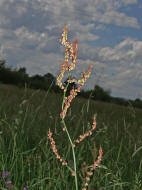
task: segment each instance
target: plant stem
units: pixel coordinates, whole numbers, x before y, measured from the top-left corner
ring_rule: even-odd
[[[69,140],[72,148],[73,160],[74,164],[74,168],[75,182],[76,190],[78,190],[78,183],[77,174],[76,170],[77,172],[76,162],[76,158],[74,149],[72,140],[69,133],[65,123],[64,119],[63,117],[62,122],[63,124],[67,134]],[[62,111],[64,106],[65,101],[66,91],[64,91],[63,99],[62,106]],[[71,77],[71,71],[69,71],[69,80]],[[69,85],[69,83],[68,83],[65,88],[67,89]]]
[[[75,182],[76,190],[78,190],[78,185],[77,172],[76,162],[76,158],[74,149],[72,140],[69,133],[65,123],[63,118],[62,122],[66,130],[67,135],[69,139],[72,149],[73,158],[74,164],[74,170],[75,178]]]

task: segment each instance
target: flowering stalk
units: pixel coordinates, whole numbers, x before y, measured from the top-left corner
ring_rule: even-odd
[[[103,153],[102,148],[101,146],[99,150],[99,155],[96,161],[94,161],[93,165],[89,166],[87,172],[86,171],[86,176],[84,186],[82,190],[86,190],[87,186],[88,187],[90,180],[90,179],[93,174],[93,170],[95,170],[98,165],[99,167],[100,161],[101,163]]]
[[[89,65],[88,73],[82,72],[82,78],[78,80],[74,79],[71,79],[71,72],[75,67],[75,65],[77,58],[78,41],[76,39],[72,45],[68,40],[67,36],[68,32],[67,26],[65,25],[63,29],[62,37],[60,41],[63,46],[64,44],[65,48],[65,57],[63,62],[61,65],[61,70],[59,75],[57,78],[57,82],[59,87],[64,91],[62,105],[62,110],[60,114],[60,117],[62,121],[63,127],[62,131],[63,130],[67,135],[72,148],[72,152],[74,165],[74,170],[68,166],[68,164],[59,154],[56,148],[55,142],[52,136],[52,132],[49,128],[48,137],[50,141],[52,150],[58,160],[70,170],[72,174],[75,178],[75,184],[76,190],[78,190],[78,189],[77,168],[76,163],[75,149],[76,145],[80,143],[82,141],[88,136],[92,135],[92,133],[96,128],[96,116],[94,116],[93,124],[91,130],[90,130],[84,134],[79,136],[80,137],[73,142],[66,125],[64,119],[66,115],[68,108],[69,108],[72,101],[77,95],[81,88],[89,77],[91,73],[92,69],[92,65]],[[90,176],[93,174],[92,171],[94,169],[99,165],[102,158],[102,148],[100,148],[99,153],[99,155],[97,161],[95,161],[93,165],[88,168],[90,168],[88,172],[87,173],[86,179],[85,186],[86,187],[81,190],[86,190],[87,185],[88,187],[88,183],[90,180]],[[78,87],[76,88],[73,87],[70,91],[70,92],[69,96],[66,96],[66,94],[69,84],[75,82],[78,84]],[[62,81],[65,72],[66,70],[69,74],[69,79],[66,81],[68,82],[66,86],[63,85],[61,81]],[[71,62],[68,61],[71,60]]]
[[[64,68],[61,72],[59,76],[63,76],[63,74],[61,74],[65,72],[65,70],[69,72],[69,80],[71,76],[71,69],[72,71],[75,67],[75,64],[77,56],[77,50],[78,44],[77,40],[75,40],[73,45],[69,42],[67,40],[67,28],[66,24],[63,30],[61,41],[62,44],[65,45],[66,48],[65,53]],[[64,94],[63,98],[62,111],[60,114],[62,121],[64,128],[63,126],[63,131],[66,131],[68,137],[71,145],[72,147],[72,151],[74,163],[74,170],[71,175],[75,177],[75,182],[76,190],[78,190],[77,170],[76,163],[76,158],[74,148],[72,145],[73,145],[73,142],[71,138],[65,123],[64,118],[66,114],[67,110],[70,106],[70,104],[72,100],[77,94],[73,88],[70,92],[70,96],[68,97],[66,97],[66,91],[68,87],[69,83],[68,83],[65,88],[61,88],[64,89]],[[58,85],[62,87],[63,87],[62,83],[61,82],[62,77],[58,77],[57,80]],[[69,57],[72,61],[69,66]]]
[[[79,143],[85,139],[87,137],[92,135],[92,133],[96,128],[96,116],[94,116],[94,119],[91,130],[88,131],[84,134],[79,136],[79,139],[76,139],[74,145],[75,148],[75,143]]]
[[[63,165],[67,165],[67,163],[68,162],[64,161],[63,160],[59,154],[58,153],[55,143],[54,139],[52,137],[52,133],[50,129],[49,128],[48,137],[49,138],[51,145],[51,147],[54,153],[55,154],[57,159],[59,159],[59,160],[62,164]]]

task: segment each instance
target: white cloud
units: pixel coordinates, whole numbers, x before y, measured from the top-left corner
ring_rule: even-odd
[[[4,0],[0,0],[0,6],[2,6],[4,2]]]
[[[96,30],[105,30],[105,26],[101,24],[100,24],[96,26],[95,29]]]
[[[136,56],[137,55],[138,57],[138,55],[141,56],[142,59],[142,41],[135,41],[133,44],[133,48]]]
[[[131,4],[138,3],[138,0],[123,0],[122,2],[125,4]]]
[[[15,64],[26,67],[29,74],[42,74],[49,72],[56,74],[60,69],[60,65],[63,59],[64,53],[64,48],[61,47],[59,43],[62,28],[64,24],[68,24],[69,32],[69,39],[72,43],[73,38],[77,37],[79,41],[78,60],[76,75],[77,73],[78,77],[83,67],[86,71],[90,62],[95,67],[91,76],[87,83],[87,87],[93,88],[95,82],[100,81],[101,85],[107,88],[111,88],[113,93],[117,93],[119,95],[124,97],[127,92],[133,95],[133,89],[138,91],[140,94],[140,89],[135,84],[139,85],[142,81],[142,61],[142,41],[128,37],[113,47],[106,46],[102,47],[94,47],[92,43],[100,38],[98,30],[103,30],[105,35],[105,29],[110,25],[132,28],[135,30],[141,28],[136,17],[128,16],[126,11],[120,12],[121,8],[125,8],[131,4],[137,4],[138,0],[87,0],[89,1],[83,0],[34,0],[0,0],[0,41],[7,56],[7,60],[14,65]],[[128,91],[126,89],[128,86]]]
[[[118,26],[129,27],[139,28],[140,27],[136,18],[127,16],[123,13],[118,12],[113,10],[109,11],[108,11],[104,13],[105,14],[101,16],[99,20],[100,20],[100,22],[108,24],[113,24]]]
[[[121,97],[132,98],[136,98],[138,94],[140,95],[142,91],[141,88],[142,76],[142,64],[137,64],[129,66],[129,68],[125,65],[117,66],[117,68],[115,68],[116,71],[114,75],[112,76],[108,75],[106,78],[106,81],[105,86],[107,86],[111,89],[112,89],[113,94],[114,94]],[[142,99],[142,96],[141,97]]]
[[[10,20],[2,14],[0,12],[0,27],[3,27],[8,25],[9,23],[10,25]]]
[[[17,15],[20,16],[24,14],[25,12],[26,14],[27,8],[20,4],[19,5],[15,5],[17,6],[15,7],[17,12]]]
[[[113,48],[109,47],[107,47],[100,49],[99,53],[99,57],[101,57],[103,61],[115,61],[119,62],[123,60],[125,60],[127,62],[133,62],[137,57],[139,60],[140,61],[142,57],[141,51],[142,53],[142,41],[138,41],[131,38],[128,38],[121,42]]]
[[[60,67],[61,62],[62,64],[62,59],[60,55],[59,54],[51,53],[45,54],[37,52],[37,54],[36,54],[32,52],[31,51],[31,55],[26,59],[22,61],[22,59],[19,63],[19,64],[17,65],[22,67],[24,65],[27,69],[29,74],[31,75],[38,74],[36,73],[41,74],[46,74],[48,72],[53,73],[55,77],[56,75],[57,77],[57,71],[59,75]],[[58,66],[57,64],[58,62]]]
[[[87,33],[82,34],[84,33],[80,33],[76,32],[76,36],[79,41],[94,41],[99,39],[99,36],[89,33],[85,34]]]
[[[5,54],[3,45],[0,44],[0,60],[6,59],[5,58]]]
[[[62,24],[79,21],[82,22],[94,21],[106,24],[112,24],[120,26],[139,28],[139,24],[136,18],[127,16],[125,13],[121,13],[118,9],[122,7],[124,4],[126,5],[134,3],[136,4],[138,2],[135,0],[121,0],[117,1],[109,0],[100,0],[102,1],[94,0],[87,0],[89,1],[83,0],[71,0],[73,1],[65,0],[47,0],[18,0],[20,1],[14,0],[9,0],[5,1],[1,0],[0,2],[1,10],[5,11],[5,16],[11,14],[15,15],[15,18],[22,15],[29,13],[28,11],[39,11],[42,15],[50,17],[50,18],[53,22],[57,24],[58,23]]]
[[[47,46],[47,42],[49,39],[48,35],[46,35],[48,34],[43,32],[41,33],[37,32],[33,32],[29,31],[26,27],[23,26],[15,30],[15,34],[17,38],[18,42],[18,44],[19,42],[21,47],[24,46],[31,48],[29,47],[33,46],[32,47],[39,50]]]
[[[116,96],[131,98],[136,98],[137,94],[140,94],[141,90],[142,78],[142,53],[141,55],[142,49],[142,42],[132,38],[127,38],[121,42],[117,45],[112,48],[113,47],[95,48],[90,48],[85,44],[80,44],[80,52],[79,52],[83,58],[83,60],[86,54],[86,60],[82,62],[82,67],[86,67],[85,63],[89,63],[93,64],[94,69],[96,72],[92,74],[91,82],[88,84],[87,82],[87,87],[93,88],[94,83],[97,83],[107,89],[111,89],[113,94],[118,95]]]
[[[130,17],[125,14],[118,11],[116,10],[125,4],[129,4],[138,2],[133,0],[125,2],[122,0],[117,1],[107,0],[100,0],[102,1],[94,0],[87,0],[89,1],[77,0],[79,1],[74,0],[70,1],[70,2],[66,0],[66,1],[49,0],[48,2],[45,0],[41,0],[41,1],[37,3],[33,3],[33,6],[37,9],[44,11],[44,14],[49,15],[49,13],[51,13],[53,18],[55,19],[58,24],[58,22],[63,23],[69,23],[73,21],[79,20],[83,22],[94,21],[106,24],[113,24],[118,26],[129,27],[139,28],[139,24],[136,18],[134,17]]]

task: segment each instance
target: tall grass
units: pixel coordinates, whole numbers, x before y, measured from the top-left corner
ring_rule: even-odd
[[[10,176],[5,180],[11,180],[14,186],[13,188],[19,190],[26,186],[30,189],[34,190],[49,189],[57,190],[62,189],[75,189],[72,177],[67,169],[61,166],[50,149],[50,143],[47,134],[49,127],[53,131],[58,150],[60,150],[60,153],[65,159],[68,158],[70,167],[73,167],[73,161],[71,153],[71,148],[65,135],[62,130],[62,125],[59,114],[61,108],[62,96],[54,94],[39,91],[19,89],[15,87],[0,85],[0,159],[0,168],[1,172],[6,171],[10,171]],[[101,144],[104,153],[100,169],[97,169],[92,178],[89,188],[94,189],[117,190],[126,189],[135,190],[133,189],[141,190],[142,172],[142,149],[139,148],[142,146],[142,110],[136,109],[134,111],[130,108],[84,99],[76,97],[72,103],[72,106],[69,110],[66,116],[66,125],[68,126],[70,134],[75,137],[85,132],[91,125],[94,112],[97,114],[97,127],[95,133],[89,138],[84,140],[81,145],[77,149],[77,165],[81,170],[83,176],[83,169],[87,163],[91,164],[96,157],[98,152],[98,148]],[[0,187],[7,189],[2,178],[0,178]]]
[[[0,85],[0,169],[1,173],[0,182],[0,189],[29,190],[61,190],[65,189],[69,190],[73,190],[77,187],[74,181],[74,176],[70,176],[71,172],[66,167],[61,165],[54,155],[50,146],[50,141],[48,137],[49,127],[54,135],[54,139],[56,143],[57,149],[64,159],[68,161],[68,166],[73,169],[74,167],[74,162],[72,154],[72,147],[68,140],[68,136],[63,131],[63,123],[59,113],[61,112],[63,97],[54,93],[24,89],[20,89],[7,85]],[[96,169],[88,185],[88,190],[141,190],[142,188],[142,110],[129,107],[125,107],[99,102],[95,102],[90,99],[86,100],[82,98],[76,97],[72,102],[66,114],[65,121],[68,131],[73,140],[77,139],[80,135],[91,129],[92,126],[94,113],[97,115],[97,127],[92,136],[86,138],[75,147],[76,162],[78,179],[78,188],[81,189],[86,176],[86,168],[92,164],[97,159],[100,145],[103,147],[103,153],[102,161],[98,169]],[[6,171],[10,172],[8,176],[4,177]]]

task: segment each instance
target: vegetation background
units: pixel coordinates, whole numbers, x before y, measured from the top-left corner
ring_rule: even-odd
[[[50,73],[46,73],[46,74],[42,76],[38,74],[37,74],[33,76],[29,76],[26,72],[26,68],[23,67],[18,69],[14,69],[7,66],[5,60],[0,60],[0,82],[4,83],[5,84],[10,84],[18,86],[20,88],[25,87],[25,85],[29,88],[35,89],[39,89],[47,91],[49,88],[50,86],[50,91],[60,94],[62,94],[62,91],[56,83],[56,77],[54,76]],[[134,100],[128,100],[123,98],[115,97],[111,96],[111,91],[109,90],[105,90],[101,87],[98,85],[94,85],[94,89],[86,91],[83,90],[77,95],[87,99],[89,98],[96,101],[97,100],[105,102],[108,102],[116,104],[125,106],[129,106],[131,104],[133,107],[142,108],[142,100],[138,99],[138,98]],[[76,85],[75,83],[71,83],[69,86],[67,95],[72,88],[73,86],[77,86]],[[65,86],[67,83],[67,78],[64,82]]]
[[[6,179],[0,178],[0,188],[4,190],[9,188],[5,185],[6,180],[11,180],[13,185],[12,189],[17,190],[27,187],[28,190],[46,190],[44,189],[61,190],[66,189],[70,190],[74,189],[73,177],[70,176],[70,172],[58,162],[50,147],[50,143],[47,134],[49,127],[53,131],[58,150],[60,150],[60,154],[67,160],[69,160],[70,167],[72,165],[71,148],[68,143],[66,135],[62,131],[62,125],[60,121],[61,104],[62,100],[62,94],[54,92],[50,86],[47,91],[18,87],[11,85],[0,84],[0,168],[1,172],[9,170],[10,174]],[[100,101],[95,101],[90,98],[85,98],[78,95],[73,101],[66,117],[66,123],[71,134],[74,139],[80,134],[81,134],[88,130],[91,126],[94,113],[97,113],[97,129],[91,137],[87,138],[78,146],[76,151],[78,168],[79,181],[80,187],[84,178],[84,170],[86,165],[91,164],[97,157],[99,146],[101,145],[104,153],[100,167],[96,169],[88,189],[91,190],[95,189],[102,190],[142,190],[142,110],[134,108],[130,103],[128,107]],[[20,71],[12,71],[17,73]]]

